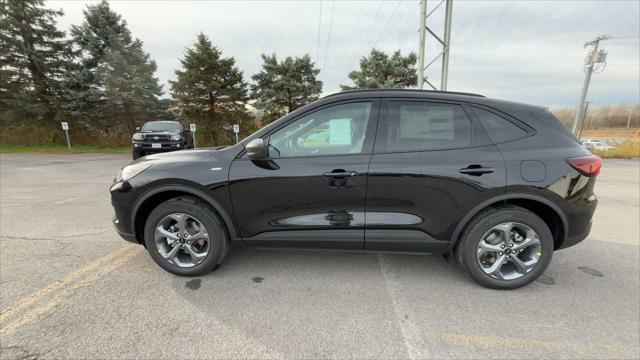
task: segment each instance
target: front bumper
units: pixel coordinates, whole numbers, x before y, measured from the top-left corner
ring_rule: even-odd
[[[138,244],[138,241],[135,235],[127,232],[122,229],[120,225],[120,221],[117,217],[117,215],[114,215],[113,219],[113,223],[117,233],[120,237],[129,242],[135,243]]]
[[[134,227],[131,220],[132,207],[133,201],[137,195],[136,191],[131,187],[129,183],[125,181],[113,183],[110,189],[111,201],[114,211],[114,215],[112,221],[118,235],[128,242],[139,243],[135,235]]]
[[[140,152],[156,152],[171,151],[183,149],[182,141],[153,142],[135,141],[133,143],[133,150]]]

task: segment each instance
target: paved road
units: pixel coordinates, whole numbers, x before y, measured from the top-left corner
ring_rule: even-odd
[[[163,271],[153,263],[141,247],[124,243],[110,228],[111,209],[107,189],[118,167],[129,161],[121,155],[4,155],[0,155],[0,296],[0,342],[2,359],[55,358],[456,358],[484,357],[501,358],[639,358],[640,274],[640,165],[638,161],[607,161],[596,186],[600,201],[591,237],[577,247],[558,252],[542,279],[521,290],[505,292],[482,289],[439,256],[374,255],[235,249],[219,270],[197,279],[179,278]]]

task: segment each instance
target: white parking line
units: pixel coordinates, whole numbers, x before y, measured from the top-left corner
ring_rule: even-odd
[[[378,260],[387,291],[391,299],[393,308],[408,355],[409,359],[422,359],[429,358],[429,353],[423,341],[418,328],[416,326],[408,306],[404,302],[401,290],[396,278],[393,275],[386,257],[382,255],[378,255]]]

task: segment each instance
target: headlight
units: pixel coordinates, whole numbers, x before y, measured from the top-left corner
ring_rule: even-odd
[[[143,140],[143,137],[141,133],[135,133],[132,138],[133,141],[139,141]]]
[[[128,165],[122,168],[118,173],[116,179],[117,182],[126,181],[131,179],[139,174],[151,166],[151,162],[142,162],[144,163],[139,163]]]
[[[177,141],[181,140],[181,135],[171,135],[170,140],[173,141]]]

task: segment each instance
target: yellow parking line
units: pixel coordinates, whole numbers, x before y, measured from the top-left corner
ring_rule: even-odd
[[[35,292],[24,298],[15,304],[7,308],[0,311],[0,319],[4,319],[11,316],[26,307],[30,306],[45,296],[61,288],[83,276],[85,273],[93,271],[116,258],[132,250],[132,246],[125,246],[94,261],[67,275],[61,280]]]
[[[60,303],[75,290],[92,283],[107,274],[121,266],[142,252],[142,248],[134,246],[126,246],[102,257],[72,273],[67,275],[60,281],[35,292],[9,307],[0,312],[0,321],[4,321],[44,299],[43,303],[29,310],[22,314],[10,323],[0,328],[0,336],[8,335],[20,327],[36,319]]]

